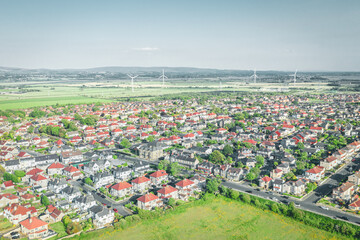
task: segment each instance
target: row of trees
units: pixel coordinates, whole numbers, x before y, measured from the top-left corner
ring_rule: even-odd
[[[46,125],[44,125],[40,127],[39,130],[40,133],[46,133],[46,134],[63,138],[67,137],[66,136],[66,130],[63,128],[56,126]]]
[[[158,165],[158,169],[160,170],[164,170],[173,176],[177,176],[179,174],[180,170],[181,169],[179,164],[176,162],[169,163],[171,162],[167,160],[161,160]]]

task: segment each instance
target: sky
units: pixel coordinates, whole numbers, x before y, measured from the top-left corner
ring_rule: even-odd
[[[63,0],[59,1],[39,0],[0,0],[0,66],[31,68],[86,68],[108,66],[152,66],[191,67],[248,70],[255,69],[259,70],[340,71],[360,71],[360,0],[304,0],[300,1],[290,0],[215,0],[184,0],[180,1],[170,0],[102,0]]]

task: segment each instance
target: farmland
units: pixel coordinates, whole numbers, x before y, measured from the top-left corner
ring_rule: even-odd
[[[60,104],[88,104],[86,103],[122,101],[130,98],[148,100],[154,97],[166,95],[201,92],[224,91],[244,92],[275,91],[284,87],[283,85],[274,83],[267,83],[247,84],[243,81],[234,81],[236,80],[223,81],[220,89],[219,81],[215,79],[197,79],[192,82],[184,79],[185,80],[178,80],[167,83],[163,87],[161,82],[153,81],[141,81],[134,83],[134,92],[132,92],[131,87],[127,81],[100,81],[96,82],[92,81],[86,81],[70,83],[66,81],[60,82],[49,81],[45,82],[40,82],[12,83],[6,84],[6,88],[1,89],[0,102],[0,110],[13,109],[19,109]],[[329,87],[324,84],[304,83],[300,83],[289,87],[294,92],[301,92],[305,89],[311,91],[322,91],[329,90]]]
[[[348,239],[340,235],[334,234],[308,226],[288,218],[269,211],[264,211],[249,205],[244,204],[240,202],[222,198],[216,198],[213,200],[207,200],[206,204],[194,204],[192,203],[181,206],[169,214],[154,220],[145,220],[124,230],[117,230],[105,229],[86,234],[80,237],[82,239],[88,238],[111,239],[291,239]]]

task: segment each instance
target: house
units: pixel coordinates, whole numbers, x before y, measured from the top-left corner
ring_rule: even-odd
[[[10,181],[5,181],[0,185],[3,187],[1,188],[5,190],[10,189],[14,189],[15,186],[13,182],[11,181],[13,180],[8,180]]]
[[[151,183],[151,180],[143,176],[137,178],[133,180],[132,179],[133,189],[136,191],[142,192],[149,188]]]
[[[79,150],[75,150],[77,151],[63,152],[60,155],[60,160],[65,164],[67,164],[79,162],[83,161],[83,155],[81,151]]]
[[[360,171],[356,171],[356,172],[348,177],[348,181],[356,185],[356,186],[360,185]]]
[[[179,182],[175,184],[177,189],[178,189],[179,194],[178,194],[180,199],[183,200],[187,201],[188,199],[193,193],[196,187],[195,183],[192,181],[188,179],[184,179]]]
[[[326,170],[330,170],[332,169],[339,164],[338,161],[338,159],[334,156],[330,156],[325,159],[321,161],[320,162],[320,166],[324,167]]]
[[[273,182],[273,191],[275,191],[280,193],[284,192],[283,191],[284,180],[282,179],[274,179]]]
[[[319,181],[324,177],[325,173],[325,168],[321,166],[315,166],[314,168],[310,169],[305,172],[305,178],[306,178],[312,181]]]
[[[19,197],[13,194],[9,193],[4,193],[6,194],[0,194],[0,206],[1,208],[6,206],[10,204],[17,203],[19,203]]]
[[[259,180],[259,186],[266,189],[270,189],[272,186],[272,178],[267,176],[264,177]]]
[[[41,191],[46,189],[48,184],[48,179],[42,175],[41,174],[37,174],[35,175],[31,177],[30,177],[29,181],[29,185],[33,186],[33,187],[37,186],[41,187],[41,188],[40,192]]]
[[[138,150],[139,156],[141,158],[152,161],[152,160],[156,160],[163,156],[164,155],[163,148],[158,142],[153,142],[143,145],[141,145]]]
[[[132,175],[131,175],[133,171],[132,170],[131,168],[127,167],[118,167],[112,171],[113,174],[115,179],[119,179],[123,181],[126,181],[130,179]]]
[[[58,162],[54,162],[56,163],[52,163],[47,169],[47,173],[50,177],[51,176],[55,174],[59,174],[58,175],[62,174],[64,167],[64,165]]]
[[[170,158],[170,162],[178,162],[180,166],[187,167],[191,169],[196,169],[198,164],[199,164],[199,161],[195,158],[189,156],[185,156],[180,154],[178,155],[172,155]]]
[[[144,161],[137,161],[132,167],[135,173],[142,174],[147,173],[145,172],[151,171],[151,168],[149,163]]]
[[[75,167],[71,165],[67,166],[69,167],[64,168],[63,173],[66,176],[71,179],[76,180],[82,177],[83,175],[80,171],[80,170]]]
[[[349,182],[345,182],[340,186],[333,189],[332,196],[335,198],[347,201],[350,201],[352,196],[355,191],[355,186],[353,183]]]
[[[91,162],[85,165],[84,166],[84,172],[90,175],[92,175],[99,171],[100,169],[99,165],[95,162]]]
[[[240,181],[241,177],[242,179],[242,175],[243,175],[245,170],[241,168],[236,168],[232,167],[228,169],[226,173],[226,177],[228,180],[235,181]]]
[[[79,209],[80,209],[81,212],[87,212],[87,210],[91,208],[91,207],[96,205],[96,202],[93,196],[94,195],[88,194],[87,195],[81,196],[78,197],[74,199],[73,207]]]
[[[167,199],[172,198],[177,199],[178,197],[178,189],[175,188],[171,186],[167,186],[157,191],[158,195],[158,197],[163,199],[165,198]]]
[[[283,184],[283,188],[282,192],[294,195],[300,195],[304,193],[306,188],[306,180],[304,179],[299,179],[296,181],[289,181]]]
[[[30,217],[20,222],[20,230],[22,234],[27,235],[29,239],[39,239],[43,238],[48,235],[48,223],[45,222],[36,217]]]
[[[33,212],[36,212],[36,209],[33,209],[27,208],[18,204],[19,203],[14,203],[4,208],[4,215],[12,224],[16,225],[20,222],[31,216]]]
[[[204,163],[198,164],[197,169],[207,174],[211,174],[213,171],[214,167],[215,167],[213,163],[206,161],[202,162]]]
[[[168,175],[165,170],[159,170],[151,174],[150,175],[150,179],[153,184],[158,185],[163,184],[161,183],[167,182],[168,178]]]
[[[206,178],[202,177],[198,175],[196,175],[193,177],[189,179],[194,182],[197,187],[201,189],[205,189],[206,187]]]
[[[149,193],[142,196],[137,199],[137,206],[142,209],[147,210],[151,210],[155,208],[156,207],[161,207],[163,202],[155,195],[151,193]]]
[[[96,228],[101,228],[112,223],[114,220],[114,213],[112,210],[105,207],[101,205],[95,205],[89,209],[90,214],[89,215],[93,220],[93,224],[94,224]]]
[[[350,204],[349,203],[349,207],[348,205],[349,209],[354,210],[360,210],[360,199],[357,199]]]
[[[53,205],[49,205],[48,207],[47,205],[47,211],[46,209],[44,217],[41,216],[40,219],[43,220],[48,220],[50,222],[57,222],[61,221],[64,215],[64,213],[54,206]]]
[[[48,190],[49,190],[57,194],[59,194],[62,190],[68,186],[66,180],[62,178],[58,179],[54,178],[56,179],[51,179],[48,183]]]
[[[277,169],[273,169],[270,173],[270,177],[274,179],[279,178],[281,178],[283,176],[284,172],[280,169],[276,168]]]
[[[113,183],[115,180],[113,175],[109,172],[104,172],[100,173],[96,173],[95,175],[92,175],[92,181],[94,182],[94,186],[95,188],[99,188],[106,185]]]
[[[81,192],[76,188],[74,187],[68,186],[63,189],[62,188],[61,195],[62,197],[66,199],[69,203],[73,202],[74,199],[81,196]]]
[[[132,194],[132,185],[126,182],[120,182],[110,187],[110,193],[114,196],[121,197],[119,198]]]

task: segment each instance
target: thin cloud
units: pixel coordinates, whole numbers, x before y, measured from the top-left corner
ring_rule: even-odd
[[[143,47],[141,48],[133,48],[133,50],[140,51],[156,51],[160,49],[156,47]]]

